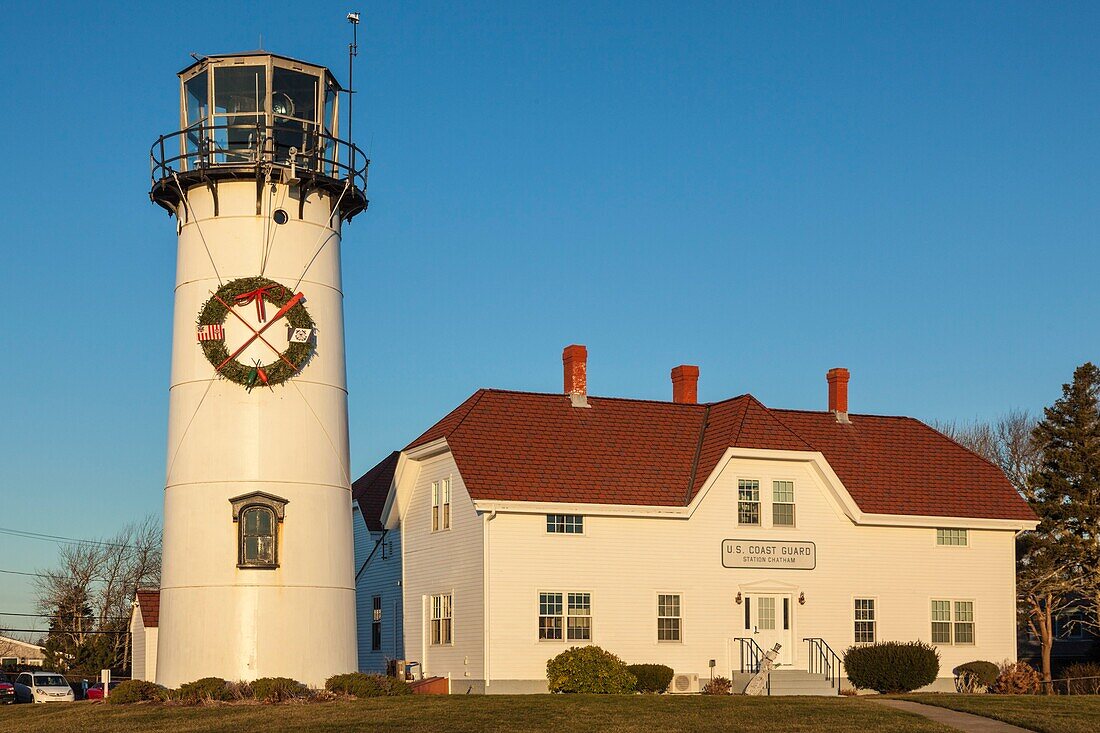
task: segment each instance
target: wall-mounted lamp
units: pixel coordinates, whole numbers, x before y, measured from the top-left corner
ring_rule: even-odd
[[[798,601],[800,605],[805,605],[805,601],[806,603],[804,592],[800,592],[800,594],[798,598]]]
[[[741,592],[737,592],[735,599],[735,603],[740,606],[742,603],[742,596]]]

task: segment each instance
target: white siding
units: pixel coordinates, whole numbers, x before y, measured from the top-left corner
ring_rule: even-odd
[[[803,637],[822,637],[839,655],[853,643],[853,601],[857,596],[877,599],[878,640],[931,640],[930,602],[933,598],[974,600],[976,620],[976,645],[939,647],[942,676],[949,676],[952,666],[978,658],[997,662],[1015,658],[1014,531],[971,530],[969,547],[937,547],[933,528],[855,526],[840,510],[808,463],[738,459],[728,462],[691,519],[605,517],[587,516],[583,535],[547,534],[544,515],[499,514],[489,523],[490,607],[490,682],[514,680],[544,681],[546,660],[577,642],[539,642],[537,624],[539,590],[591,592],[594,642],[632,663],[664,663],[679,671],[709,675],[708,659],[716,659],[716,674],[730,675],[740,664],[734,637],[746,636],[743,607],[734,603],[737,593],[750,597],[763,590],[789,593],[792,611],[789,662],[805,669],[807,653]],[[721,565],[721,541],[726,539],[808,540],[816,543],[817,563],[815,570],[727,569]],[[656,642],[656,593],[675,592],[682,596],[683,643]],[[796,528],[770,528],[772,479],[795,481]],[[764,527],[737,526],[737,478],[759,479]],[[478,539],[455,536],[446,555],[482,547]],[[420,556],[406,555],[415,564]]]
[[[131,675],[134,680],[151,680],[146,671],[147,665],[146,635],[139,608],[135,606],[132,612],[130,627],[131,637]]]
[[[385,673],[388,660],[399,658],[403,649],[402,628],[401,571],[401,536],[400,528],[386,532],[370,532],[356,506],[353,516],[356,560],[357,637],[359,670],[364,672]],[[382,598],[382,645],[380,650],[372,651],[373,600],[376,595]]]
[[[464,692],[471,686],[479,692],[483,678],[484,624],[483,520],[476,512],[451,455],[448,453],[422,461],[405,513],[401,518],[402,536],[402,561],[404,565],[404,626],[406,659],[421,662],[425,676],[450,676],[454,692]],[[429,599],[433,594],[453,593],[453,645],[435,646],[428,644]],[[451,479],[451,529],[439,532],[431,532],[431,483],[444,478]]]

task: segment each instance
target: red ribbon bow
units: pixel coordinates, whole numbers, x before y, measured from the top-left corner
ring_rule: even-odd
[[[257,312],[258,322],[262,323],[266,321],[265,300],[264,296],[267,291],[271,290],[274,286],[268,285],[256,289],[256,290],[236,296],[235,301],[236,305],[243,306],[255,301],[257,308]]]

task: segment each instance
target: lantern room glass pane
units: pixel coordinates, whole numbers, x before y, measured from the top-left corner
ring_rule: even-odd
[[[207,73],[203,72],[189,79],[185,84],[186,111],[187,109],[186,126],[190,127],[206,120],[209,115],[209,104],[207,84]]]
[[[214,125],[223,129],[217,129],[214,135],[218,150],[215,162],[226,163],[244,163],[254,161],[262,134],[259,128],[267,119],[261,113],[266,112],[267,86],[265,66],[233,66],[214,68]]]
[[[276,116],[289,117],[315,123],[317,122],[316,107],[318,93],[319,77],[311,74],[275,67],[273,71],[272,100],[272,111]]]
[[[236,114],[262,112],[266,110],[266,68],[262,66],[231,66],[214,68],[214,100],[215,114]]]
[[[290,160],[290,148],[297,151],[296,164],[317,170],[316,154],[317,100],[320,80],[318,76],[282,68],[275,67],[273,71],[272,109],[274,121],[275,160],[287,164]]]

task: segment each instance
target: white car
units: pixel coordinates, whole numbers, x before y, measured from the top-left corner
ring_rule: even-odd
[[[22,703],[27,702],[41,703],[54,702],[73,702],[75,698],[71,687],[63,676],[55,673],[35,672],[22,672],[16,679],[14,684],[16,695],[16,702]]]

